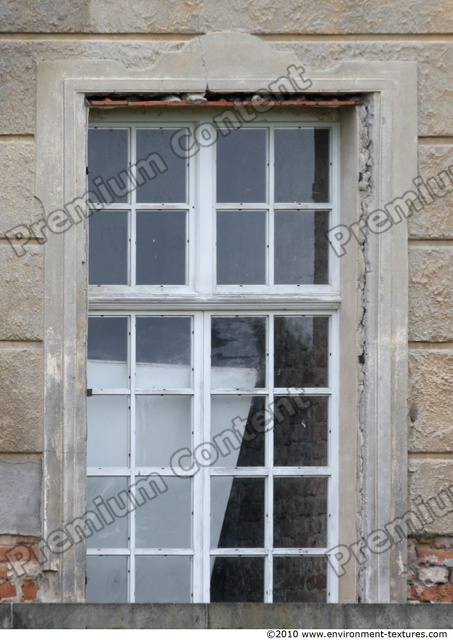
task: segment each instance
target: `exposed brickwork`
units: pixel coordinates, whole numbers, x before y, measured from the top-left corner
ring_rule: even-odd
[[[448,537],[415,538],[409,538],[408,543],[408,601],[413,602],[419,602],[428,603],[432,602],[453,603],[453,537]]]
[[[22,602],[39,601],[40,580],[42,576],[42,571],[39,561],[38,539],[31,537],[4,535],[0,535],[0,602]],[[18,571],[23,570],[20,576],[14,569],[14,562]]]

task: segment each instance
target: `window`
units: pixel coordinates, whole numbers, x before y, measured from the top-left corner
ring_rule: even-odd
[[[337,585],[327,551],[338,541],[338,301],[339,273],[325,233],[338,221],[338,131],[336,122],[311,122],[299,114],[272,113],[242,128],[232,128],[230,117],[204,109],[166,112],[161,109],[132,119],[124,110],[106,118],[102,111],[93,117],[89,137],[89,187],[97,202],[89,221],[88,440],[89,511],[96,514],[96,526],[88,541],[88,601],[118,602],[321,602],[337,600]]]

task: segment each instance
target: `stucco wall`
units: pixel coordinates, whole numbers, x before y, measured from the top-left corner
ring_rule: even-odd
[[[41,487],[36,477],[36,465],[43,453],[43,373],[42,358],[43,322],[43,249],[36,240],[25,258],[16,259],[4,235],[13,226],[38,220],[44,212],[35,195],[36,78],[38,61],[64,59],[113,59],[133,69],[151,67],[165,51],[177,51],[196,35],[225,30],[256,34],[280,50],[291,51],[308,72],[332,67],[337,62],[364,60],[375,61],[415,61],[418,65],[418,110],[419,174],[426,180],[449,168],[453,181],[453,114],[451,90],[453,83],[452,11],[449,0],[384,2],[284,1],[279,3],[256,0],[220,4],[217,0],[184,2],[179,0],[170,2],[131,0],[115,4],[110,0],[52,1],[0,0],[0,192],[2,196],[0,214],[0,368],[2,380],[0,391],[0,461],[3,470],[15,465],[14,478],[22,473],[22,485],[36,505],[41,503]],[[453,281],[453,190],[410,218],[409,254],[410,264],[409,312],[410,392],[407,401],[413,419],[408,420],[410,467],[409,484],[412,501],[421,496],[425,501],[453,482],[453,440],[451,399],[453,387],[453,318],[451,296]],[[41,525],[39,508],[23,516],[23,502],[2,486],[0,497],[0,534],[35,534]],[[428,532],[431,536],[453,536],[453,511],[435,519]]]

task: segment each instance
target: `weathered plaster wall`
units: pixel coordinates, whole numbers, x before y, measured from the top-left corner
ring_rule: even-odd
[[[164,51],[180,49],[194,35],[223,30],[233,30],[256,34],[272,42],[276,49],[291,50],[306,68],[308,78],[311,70],[326,69],[344,60],[416,60],[419,72],[418,113],[419,149],[419,172],[426,180],[453,165],[453,113],[451,94],[453,83],[453,48],[451,44],[453,14],[449,0],[380,2],[352,0],[293,1],[245,0],[219,4],[218,0],[162,1],[129,0],[115,4],[110,0],[14,1],[0,0],[0,244],[0,458],[14,467],[15,482],[37,506],[41,500],[40,478],[28,475],[42,454],[43,442],[42,316],[43,312],[43,248],[36,244],[23,259],[15,257],[4,236],[9,227],[39,219],[42,213],[39,201],[34,196],[34,148],[36,93],[36,64],[43,59],[114,59],[134,69],[152,66]],[[410,279],[410,392],[407,406],[414,404],[409,422],[410,490],[413,504],[420,495],[425,501],[453,481],[453,443],[451,399],[453,388],[453,318],[451,296],[453,281],[453,193],[448,193],[414,214],[409,223]],[[1,508],[8,518],[1,520],[0,534],[29,535],[29,524],[21,499],[15,502],[2,483]],[[423,538],[414,542],[424,548],[439,535],[445,540],[453,539],[453,517],[436,518]],[[415,578],[422,587],[424,574],[411,555]],[[37,596],[43,599],[55,597],[51,589]],[[19,590],[13,598],[22,599]]]

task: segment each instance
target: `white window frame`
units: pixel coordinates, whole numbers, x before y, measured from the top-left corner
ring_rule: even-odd
[[[135,318],[139,316],[193,317],[193,389],[147,390],[147,394],[189,395],[193,397],[193,448],[210,441],[210,401],[212,395],[238,395],[237,391],[211,388],[209,380],[210,342],[209,322],[211,317],[238,315],[267,318],[266,388],[262,390],[241,390],[242,394],[267,397],[271,407],[275,395],[327,396],[329,400],[328,419],[328,465],[321,467],[273,467],[273,430],[267,430],[265,438],[265,466],[241,468],[205,467],[193,476],[193,498],[192,549],[137,549],[135,545],[135,509],[129,515],[129,549],[88,548],[88,556],[128,555],[128,602],[135,602],[135,555],[187,555],[192,557],[192,602],[210,602],[210,556],[265,557],[264,603],[272,603],[273,557],[305,556],[330,556],[327,551],[338,544],[338,404],[339,348],[338,301],[332,302],[332,296],[339,297],[339,261],[332,249],[328,248],[328,285],[215,285],[215,210],[267,210],[267,265],[273,265],[273,210],[330,210],[329,228],[339,222],[339,124],[334,116],[331,122],[314,121],[301,110],[298,115],[284,113],[270,113],[244,128],[268,129],[269,157],[273,158],[273,141],[275,128],[324,128],[329,130],[329,203],[273,204],[273,170],[268,157],[267,168],[268,183],[267,203],[215,204],[216,145],[200,146],[198,153],[188,160],[188,203],[164,204],[137,204],[135,189],[131,189],[128,203],[109,204],[104,210],[129,210],[129,285],[89,286],[89,309],[92,316],[128,317],[130,338],[131,464],[129,468],[88,468],[88,476],[115,475],[128,478],[128,486],[135,485],[135,477],[158,473],[164,478],[175,476],[174,469],[158,467],[137,468],[135,464],[135,438],[133,426],[135,419]],[[329,317],[329,380],[326,388],[274,389],[268,385],[273,373],[273,318],[277,315]],[[171,286],[135,285],[135,210],[187,210],[189,235],[188,274],[186,285]],[[210,477],[225,476],[265,478],[266,508],[264,548],[210,550]],[[273,547],[273,476],[282,477],[324,477],[328,479],[327,547],[322,548],[285,549]],[[187,114],[187,108],[178,113],[162,109],[157,120],[152,110],[137,119],[127,112],[98,112],[91,122],[92,128],[129,128],[129,164],[136,162],[135,133],[137,129],[187,127],[191,134],[200,126],[211,126],[216,112],[204,109]],[[338,601],[338,578],[332,562],[327,562],[327,602]],[[93,390],[93,394],[125,394],[127,390]],[[318,303],[313,308],[309,298],[315,293]],[[138,297],[141,311],[134,311]],[[172,296],[172,304],[168,305],[166,296]],[[177,474],[190,475],[179,469]]]

